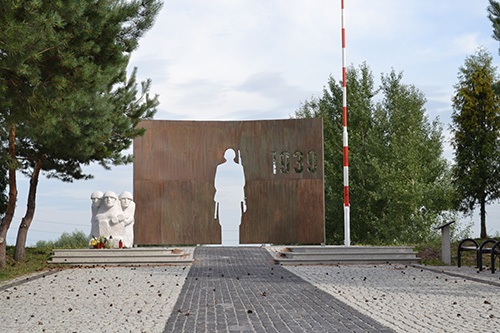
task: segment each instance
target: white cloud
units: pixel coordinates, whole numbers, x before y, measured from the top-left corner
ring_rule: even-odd
[[[132,56],[131,66],[139,66],[138,79],[152,78],[152,93],[159,93],[161,104],[156,119],[210,119],[221,120],[286,118],[296,110],[304,100],[313,95],[320,96],[330,73],[338,80],[341,74],[340,1],[322,0],[275,0],[271,1],[235,0],[167,0],[153,29],[141,40],[140,47]],[[437,115],[448,124],[451,113],[451,97],[459,68],[467,55],[473,54],[479,45],[483,45],[493,53],[495,63],[500,63],[497,53],[499,43],[491,38],[491,25],[486,16],[487,0],[430,0],[412,1],[390,0],[359,0],[346,2],[347,61],[357,66],[366,60],[377,80],[381,72],[404,71],[404,83],[414,84],[425,92],[429,101],[426,106],[432,120]],[[122,191],[132,187],[132,166],[115,168],[111,171],[104,171],[98,166],[88,167],[96,176],[95,180],[67,184],[54,180],[41,182],[39,188],[39,200],[33,228],[37,228],[36,220],[73,221],[78,224],[87,224],[90,214],[88,197],[94,189]],[[20,177],[22,191],[19,196],[17,218],[24,213],[27,181]],[[49,230],[56,231],[60,229],[46,225]],[[450,155],[450,148],[446,147],[446,155]]]
[[[467,33],[469,34],[464,34],[457,37],[452,40],[451,47],[449,51],[454,54],[472,54],[476,52],[479,47],[483,45],[479,40],[479,33]]]

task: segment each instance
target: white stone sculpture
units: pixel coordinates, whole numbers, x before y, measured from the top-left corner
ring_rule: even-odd
[[[109,239],[112,235],[113,241],[117,243],[120,239],[124,239],[125,234],[124,229],[124,223],[120,223],[118,216],[122,214],[122,210],[116,194],[112,191],[108,191],[104,193],[102,203],[95,217],[95,220],[98,225],[99,235],[105,237]],[[113,247],[117,247],[118,244],[113,244],[112,243]]]
[[[127,191],[122,192],[118,198],[114,191],[108,191],[103,194],[101,191],[94,191],[91,196],[92,204],[91,209],[92,213],[91,224],[91,237],[104,237],[108,239],[112,238],[112,242],[111,246],[115,248],[119,247],[119,242],[122,242],[123,247],[133,247],[134,235],[133,227],[134,225],[135,204],[131,193]]]
[[[118,216],[119,222],[124,224],[124,233],[123,246],[130,248],[133,246],[134,234],[134,229],[133,229],[135,218],[134,220],[135,208],[135,202],[133,202],[133,198],[131,192],[125,191],[119,195],[120,205],[121,203],[122,213]]]
[[[96,191],[91,194],[91,202],[92,200],[91,209],[92,214],[91,221],[91,228],[90,237],[99,237],[99,228],[97,220],[95,218],[103,199],[103,192],[99,191]]]

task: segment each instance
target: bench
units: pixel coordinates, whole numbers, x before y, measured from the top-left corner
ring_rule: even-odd
[[[482,262],[482,255],[485,253],[496,254],[500,254],[500,240],[498,243],[496,240],[490,239],[483,241],[480,245],[475,239],[468,238],[461,241],[458,246],[458,256],[457,254],[458,267],[461,267],[461,252],[466,251],[472,251],[476,252],[476,267],[481,271],[483,267]],[[468,242],[472,242],[475,246],[465,246],[464,244]],[[494,265],[494,261],[495,255],[492,255],[492,266]],[[485,246],[489,244],[494,244],[490,248]],[[492,271],[494,274],[494,267],[492,267]]]

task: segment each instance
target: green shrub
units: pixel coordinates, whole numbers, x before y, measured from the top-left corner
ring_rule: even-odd
[[[41,240],[36,243],[35,248],[40,249],[51,249],[55,247],[53,241],[47,241]]]
[[[66,248],[70,249],[83,248],[87,248],[89,243],[89,237],[84,232],[79,230],[76,230],[71,233],[65,232],[61,234],[60,238],[55,241],[38,241],[36,244],[36,248],[44,249],[51,248]]]

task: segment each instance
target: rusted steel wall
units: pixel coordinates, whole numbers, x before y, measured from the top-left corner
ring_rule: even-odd
[[[240,152],[246,180],[245,190],[247,210],[243,215],[240,227],[240,243],[320,243],[324,240],[323,132],[322,118],[257,121],[164,121],[154,120],[141,122],[141,126],[147,129],[145,136],[134,140],[134,199],[136,203],[135,224],[135,244],[219,244],[221,240],[221,229],[218,220],[214,219],[215,204],[214,199],[214,180],[217,166],[224,162],[224,152],[228,147]]]

